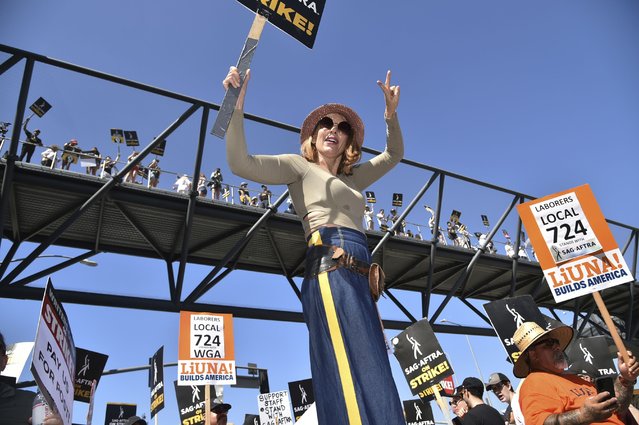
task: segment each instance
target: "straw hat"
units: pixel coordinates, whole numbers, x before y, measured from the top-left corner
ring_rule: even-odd
[[[353,130],[353,141],[358,149],[362,147],[364,138],[364,126],[362,120],[354,110],[342,104],[330,103],[321,106],[312,111],[305,119],[301,128],[301,144],[312,135],[316,126],[321,119],[332,113],[340,114],[345,117]]]
[[[525,357],[525,352],[536,342],[544,337],[556,338],[562,351],[566,348],[572,339],[574,331],[571,327],[565,325],[561,325],[551,329],[547,330],[543,328],[535,322],[524,322],[515,332],[513,336],[513,340],[520,352],[520,354],[514,364],[513,372],[516,377],[520,378],[524,378],[530,373],[530,369]]]

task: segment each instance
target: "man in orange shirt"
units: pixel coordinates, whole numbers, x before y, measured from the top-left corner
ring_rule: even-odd
[[[623,425],[621,418],[628,408],[639,371],[639,364],[629,351],[629,363],[625,365],[620,354],[618,358],[619,377],[615,380],[615,394],[610,394],[606,391],[599,394],[593,384],[578,377],[564,372],[568,365],[563,351],[572,339],[573,329],[567,326],[560,326],[547,331],[534,322],[524,322],[515,332],[513,339],[521,353],[514,366],[513,373],[520,378],[526,378],[519,388],[520,397],[519,402],[527,425],[582,425],[594,423]]]

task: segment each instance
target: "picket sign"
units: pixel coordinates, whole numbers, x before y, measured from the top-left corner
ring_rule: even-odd
[[[224,139],[229,124],[246,74],[258,43],[267,18],[259,13],[256,13],[246,41],[237,64],[238,71],[241,77],[241,85],[237,88],[230,86],[226,92],[211,133],[220,138]]]
[[[618,350],[621,354],[625,363],[629,364],[629,356],[600,294],[601,290],[633,281],[632,271],[628,267],[589,185],[580,186],[520,204],[516,207],[527,231],[555,302],[559,303],[591,293]]]
[[[205,425],[210,425],[211,408],[210,407],[210,385],[206,383],[205,388]]]

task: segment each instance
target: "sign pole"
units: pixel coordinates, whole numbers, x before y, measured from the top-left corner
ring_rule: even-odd
[[[436,397],[436,401],[442,412],[446,421],[449,425],[453,425],[452,424],[448,409],[440,394],[439,390],[435,384],[432,388],[435,396]]]
[[[602,298],[600,293],[598,291],[591,293],[597,305],[603,319],[607,326],[614,341],[618,351],[621,353],[623,360],[626,365],[629,364],[630,360],[625,346],[617,331],[616,327],[613,322],[606,306]]]
[[[97,384],[97,380],[93,379],[91,386],[90,397],[90,401],[88,410],[87,415],[87,425],[91,425],[92,423],[93,411],[94,407],[94,403],[95,389]]]
[[[206,383],[205,388],[205,425],[210,425],[211,408],[210,403],[210,385]]]
[[[241,85],[237,88],[230,86],[226,92],[211,133],[220,138],[224,139],[230,121],[238,98],[239,93],[244,82],[244,77],[249,67],[267,18],[259,13],[256,13],[254,20],[250,29],[249,33],[238,61],[237,67],[241,77]]]

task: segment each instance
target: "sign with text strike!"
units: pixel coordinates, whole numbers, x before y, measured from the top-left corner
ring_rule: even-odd
[[[176,380],[174,381],[175,393],[180,416],[181,424],[188,425],[205,425],[205,387],[193,385],[189,386],[179,386]],[[211,398],[214,398],[212,394]]]
[[[178,385],[228,385],[236,383],[236,378],[233,335],[232,315],[200,312],[193,312],[181,311],[180,316],[180,328],[178,358]]]
[[[430,325],[428,319],[423,319],[408,327],[392,340],[395,349],[394,354],[400,363],[413,395],[419,395],[420,399],[425,399],[433,394],[431,387],[445,378],[454,374],[454,372]]]
[[[237,0],[243,5],[253,11],[267,16],[268,21],[309,48],[313,47],[323,11],[324,10],[325,0]]]
[[[163,356],[163,346],[158,349],[151,359],[149,373],[149,382],[151,390],[150,397],[151,417],[155,417],[159,411],[164,408],[164,386],[163,367],[164,363]]]
[[[632,275],[616,243],[592,192],[588,184],[521,204],[517,208],[535,251],[555,301],[558,303],[634,280]]]
[[[76,371],[75,382],[74,399],[81,402],[90,403],[92,383],[95,379],[97,387],[108,358],[107,355],[76,347]]]
[[[55,406],[61,417],[64,425],[70,425],[72,421],[76,356],[74,341],[66,314],[56,295],[50,277],[45,288],[32,359],[31,371],[43,395],[51,407]]]

